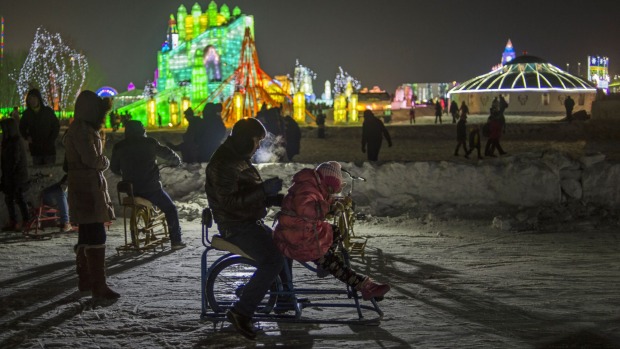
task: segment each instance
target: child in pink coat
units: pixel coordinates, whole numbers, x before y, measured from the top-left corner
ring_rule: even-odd
[[[333,201],[330,195],[340,192],[343,187],[343,181],[340,163],[333,161],[320,164],[316,169],[305,168],[294,174],[293,183],[283,200],[282,207],[274,233],[274,240],[279,249],[288,257],[302,262],[313,261],[319,268],[327,271],[341,281],[360,291],[364,300],[383,297],[390,289],[389,285],[376,283],[368,277],[358,274],[345,264],[340,255],[336,250],[342,238],[338,229],[326,221],[326,216]]]

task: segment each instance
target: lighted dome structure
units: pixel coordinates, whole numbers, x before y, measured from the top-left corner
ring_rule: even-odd
[[[500,94],[504,96],[510,105],[505,114],[561,114],[565,112],[564,101],[568,95],[576,101],[574,111],[583,110],[589,111],[596,95],[596,88],[586,80],[568,73],[538,57],[527,55],[523,55],[515,58],[498,69],[459,84],[448,92],[448,97],[460,104],[463,100],[468,106],[471,113],[476,114],[488,113],[494,98]]]

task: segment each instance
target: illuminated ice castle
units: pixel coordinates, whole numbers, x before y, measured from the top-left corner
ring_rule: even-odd
[[[221,81],[232,74],[237,67],[240,58],[245,29],[249,28],[253,36],[254,30],[253,16],[243,15],[237,6],[231,12],[228,6],[224,4],[219,8],[213,0],[204,12],[199,4],[195,3],[189,13],[184,5],[179,6],[175,19],[174,13],[169,16],[166,39],[157,54],[157,70],[155,74],[155,85],[158,91],[154,96],[118,109],[120,113],[129,112],[133,119],[141,120],[146,126],[155,126],[158,113],[162,118],[165,125],[177,125],[184,122],[182,112],[190,106],[194,108],[204,102],[210,93],[219,88],[218,97],[224,99],[233,94],[234,86],[232,85],[221,88]]]

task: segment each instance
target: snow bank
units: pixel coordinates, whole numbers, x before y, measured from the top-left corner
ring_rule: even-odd
[[[472,162],[394,162],[375,164],[365,162],[360,165],[352,163],[341,164],[354,175],[364,177],[367,181],[354,183],[353,196],[366,213],[377,216],[390,216],[402,214],[422,205],[444,204],[448,205],[501,206],[517,206],[525,208],[556,204],[572,200],[613,207],[620,203],[620,164],[606,163],[604,155],[596,154],[577,159],[573,159],[560,153],[526,153],[517,155]],[[206,164],[186,164],[179,168],[162,168],[162,182],[167,191],[177,204],[181,217],[190,220],[199,218],[202,210],[207,204],[204,188]],[[296,172],[305,167],[313,167],[317,164],[283,163],[265,163],[257,166],[264,179],[276,176],[284,179],[285,187]],[[59,179],[62,171],[59,165],[36,170],[52,176],[37,183],[28,195],[31,201],[36,202],[36,193],[43,187]],[[122,210],[118,202],[116,186],[120,178],[108,171],[106,175],[117,215],[122,216]],[[349,179],[345,190],[351,190],[351,183]],[[7,219],[4,210],[2,219]]]

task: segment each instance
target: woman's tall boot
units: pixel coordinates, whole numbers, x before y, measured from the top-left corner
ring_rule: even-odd
[[[85,248],[85,252],[88,264],[88,268],[91,276],[92,284],[92,297],[95,299],[111,300],[119,298],[120,294],[109,288],[106,281],[105,266],[105,245],[90,245]]]
[[[78,275],[78,290],[82,292],[91,291],[92,289],[92,283],[91,276],[89,272],[88,264],[85,252],[85,247],[88,245],[75,245],[74,250],[76,254],[76,271]]]

